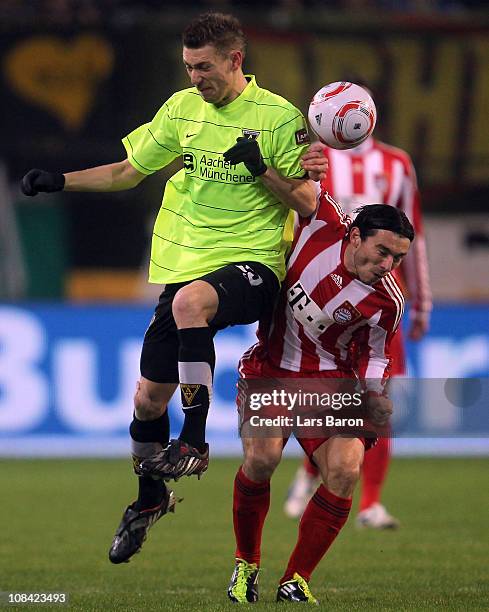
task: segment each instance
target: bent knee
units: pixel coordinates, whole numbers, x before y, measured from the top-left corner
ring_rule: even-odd
[[[203,289],[202,285],[188,285],[177,291],[172,303],[172,312],[176,321],[183,318],[196,318],[204,316],[209,308],[207,290],[207,286]]]
[[[243,467],[245,472],[250,478],[250,479],[258,482],[270,479],[281,460],[281,452],[276,449],[252,448],[248,448],[246,451]]]
[[[360,462],[352,462],[344,463],[340,462],[328,467],[328,481],[336,486],[346,490],[351,490],[354,488],[360,477],[361,471],[361,466]]]
[[[219,302],[217,294],[214,288],[208,283],[204,281],[195,281],[190,284],[178,290],[172,302],[172,313],[177,325],[188,325],[194,321],[199,321],[203,323],[210,321],[216,314]]]
[[[199,302],[199,297],[191,288],[185,287],[176,292],[172,305],[172,311],[175,318],[197,312],[202,309]]]

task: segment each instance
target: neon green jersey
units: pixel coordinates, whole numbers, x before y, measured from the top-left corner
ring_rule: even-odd
[[[283,98],[259,87],[251,75],[247,86],[237,99],[220,108],[204,101],[194,87],[175,93],[160,109],[150,123],[141,126],[123,139],[130,163],[141,173],[153,174],[179,156],[183,156],[183,168],[168,180],[153,232],[149,280],[155,283],[173,283],[191,280],[234,262],[257,261],[270,267],[281,281],[285,275],[285,254],[292,239],[292,214],[261,182],[250,174],[243,163],[233,165],[223,160],[223,153],[235,144],[237,137],[257,138],[265,163],[273,167],[285,178],[302,178],[304,174],[299,162],[308,141],[306,123],[300,111]]]

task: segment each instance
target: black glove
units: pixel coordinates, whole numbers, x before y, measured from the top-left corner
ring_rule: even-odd
[[[34,196],[41,192],[51,193],[63,190],[65,183],[65,179],[64,174],[48,172],[37,169],[32,169],[24,176],[21,182],[21,190],[24,195],[30,196]]]
[[[267,169],[267,167],[263,159],[258,143],[255,139],[250,139],[243,137],[237,137],[237,143],[223,154],[225,161],[229,162],[234,165],[238,163],[243,162],[250,173],[254,176],[259,176],[265,173]]]

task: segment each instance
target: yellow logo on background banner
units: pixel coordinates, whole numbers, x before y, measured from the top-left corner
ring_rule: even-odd
[[[97,35],[80,35],[71,42],[65,42],[52,36],[35,37],[19,43],[7,55],[4,62],[4,70],[8,81],[15,92],[21,97],[42,107],[59,118],[67,130],[74,131],[79,130],[94,105],[99,84],[110,75],[113,67],[114,55],[111,44]]]
[[[183,395],[188,406],[190,406],[196,394],[202,385],[199,384],[179,384]]]

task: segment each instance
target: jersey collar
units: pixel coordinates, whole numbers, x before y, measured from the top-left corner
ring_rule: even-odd
[[[219,108],[220,111],[235,110],[239,106],[245,101],[249,100],[254,97],[258,86],[257,87],[255,76],[246,74],[245,77],[248,82],[247,86],[243,90],[232,102]]]

